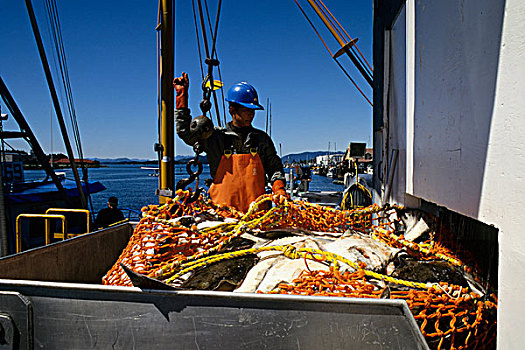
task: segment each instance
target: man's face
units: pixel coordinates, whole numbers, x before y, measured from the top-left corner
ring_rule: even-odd
[[[232,116],[233,125],[237,127],[245,127],[250,126],[254,118],[255,112],[255,110],[241,106],[231,106],[230,108],[230,112]]]

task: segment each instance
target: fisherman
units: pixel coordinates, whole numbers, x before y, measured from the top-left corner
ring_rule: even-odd
[[[265,109],[259,104],[257,92],[253,86],[245,82],[236,83],[228,90],[226,99],[229,103],[229,109],[232,119],[224,128],[210,128],[209,133],[195,125],[204,119],[211,123],[208,119],[201,116],[192,121],[188,104],[188,93],[189,81],[187,73],[182,73],[181,77],[174,79],[174,86],[176,90],[176,104],[175,117],[177,134],[187,144],[192,146],[198,141],[207,155],[213,183],[208,190],[212,200],[219,204],[232,206],[243,212],[247,211],[251,202],[265,193],[265,186],[267,182],[272,185],[272,193],[286,196],[284,171],[281,160],[270,137],[264,132],[253,127],[252,122],[255,115],[255,110]]]
[[[311,180],[311,171],[309,166],[303,166],[297,165],[295,168],[296,175],[293,179],[300,182],[298,189],[298,191],[302,192],[306,192],[309,191],[309,184]]]
[[[124,216],[122,212],[118,207],[118,198],[111,196],[108,200],[107,204],[107,208],[101,209],[98,213],[95,222],[95,228],[104,228],[109,226],[120,221],[124,220]]]

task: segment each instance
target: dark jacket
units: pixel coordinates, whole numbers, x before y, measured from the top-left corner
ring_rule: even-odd
[[[95,223],[95,228],[104,228],[114,223],[124,220],[124,216],[121,210],[117,208],[109,208],[109,207],[100,210],[96,218]]]
[[[214,178],[222,156],[225,149],[231,149],[233,154],[246,154],[250,153],[250,149],[256,149],[261,159],[266,175],[267,180],[271,185],[276,180],[280,180],[285,181],[283,166],[280,158],[277,154],[274,144],[270,137],[264,132],[253,127],[237,128],[230,122],[223,128],[216,127],[211,135],[208,139],[199,141],[207,155],[210,168],[210,174]],[[179,137],[187,144],[191,146],[197,141],[197,135],[192,134],[189,126],[192,119],[189,108],[175,109],[175,115],[176,131]]]

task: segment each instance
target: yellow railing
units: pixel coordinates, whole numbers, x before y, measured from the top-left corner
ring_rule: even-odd
[[[91,215],[89,210],[79,209],[49,208],[45,214],[19,214],[16,220],[16,252],[18,253],[22,251],[21,226],[21,218],[37,218],[45,220],[45,245],[50,244],[52,238],[65,240],[66,239],[78,236],[90,232]],[[86,215],[86,232],[77,234],[73,233],[67,233],[67,220],[64,213],[78,213]],[[52,226],[50,223],[51,220],[60,220],[62,225],[62,232],[52,232]]]
[[[45,244],[48,245],[51,241],[51,226],[49,223],[50,220],[55,219],[61,220],[62,226],[62,239],[64,239],[64,236],[68,236],[67,233],[67,223],[66,219],[64,215],[50,214],[19,214],[16,220],[16,252],[18,253],[22,251],[21,226],[21,218],[39,218],[45,220]],[[59,236],[55,238],[60,238]]]
[[[67,238],[75,237],[90,232],[90,223],[91,215],[89,210],[81,209],[76,209],[54,208],[49,208],[46,212],[46,214],[55,213],[82,213],[86,214],[86,232],[82,233],[74,234],[69,233],[67,234]],[[54,233],[54,238],[60,238],[64,239],[64,235],[59,233]]]

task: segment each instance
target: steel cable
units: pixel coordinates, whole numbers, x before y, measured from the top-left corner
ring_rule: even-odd
[[[333,19],[338,25],[341,29],[346,35],[349,41],[353,40],[352,39],[351,36],[350,36],[332,13],[322,1],[323,0],[315,0],[319,2],[326,11]],[[365,57],[359,49],[357,45],[353,45],[351,49],[357,51],[364,61],[372,73],[373,73],[373,69],[366,59]],[[355,57],[358,57],[357,53]]]
[[[327,50],[330,55],[334,60],[339,67],[343,70],[344,74],[348,77],[351,82],[366,100],[369,104],[373,106],[372,102],[371,102],[358,85],[351,77],[347,71],[344,68],[337,60],[333,58],[333,55],[331,51],[322,37],[310,19],[297,0],[294,0],[300,10],[309,24],[317,35]]]
[[[218,56],[216,52],[216,43],[218,30],[218,26],[220,17],[220,13],[222,5],[222,0],[219,0],[217,10],[217,15],[216,13],[214,32],[212,29],[210,17],[208,7],[207,0],[204,0],[206,12],[209,28],[211,34],[212,40],[211,59],[215,59],[218,63]],[[216,90],[214,89],[215,85],[214,81],[211,82],[212,93],[214,101],[216,116],[219,126],[221,126],[217,95],[216,94]],[[222,102],[224,107],[224,99]],[[216,66],[219,67],[219,65]]]
[[[202,61],[203,63],[201,52],[199,36],[199,32],[198,27],[196,15],[195,5],[195,1],[193,0],[192,1],[192,7],[194,20],[194,24],[196,33],[196,38],[198,50],[200,69],[201,67],[201,80],[204,80],[204,71]]]
[[[87,197],[92,213],[93,211],[93,205],[88,184],[88,171],[84,161],[80,132],[78,127],[78,123],[74,101],[68,69],[59,16],[55,0],[45,0],[44,5],[47,11],[48,20],[48,24],[50,28],[50,34],[54,47],[55,57],[59,67],[61,84],[64,90],[64,99],[65,99],[69,116],[70,124],[77,153],[80,160],[80,166],[82,170],[83,178],[85,185]]]
[[[351,41],[352,39],[346,32],[332,14],[324,4],[321,0],[313,0],[326,18],[339,35],[344,38],[345,36],[343,32],[348,36],[347,41]],[[353,51],[354,55],[367,74],[372,78],[372,72],[370,72],[367,66],[356,52],[355,48],[357,44],[351,46],[350,50]],[[320,5],[321,3],[322,7]]]

